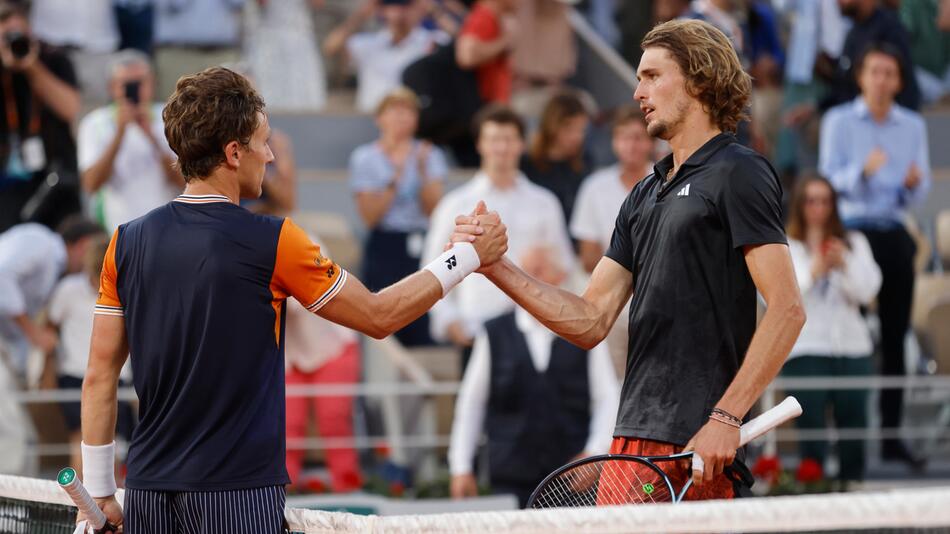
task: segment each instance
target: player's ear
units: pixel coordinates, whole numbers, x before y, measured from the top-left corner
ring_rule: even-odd
[[[234,140],[226,144],[223,148],[225,157],[225,161],[229,167],[236,167],[239,165],[241,156],[243,151],[243,148],[239,142]]]

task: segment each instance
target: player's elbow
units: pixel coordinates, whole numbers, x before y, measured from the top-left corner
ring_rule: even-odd
[[[794,297],[790,298],[784,307],[784,312],[782,315],[787,323],[799,333],[807,320],[807,316],[804,305],[800,296],[796,294]]]

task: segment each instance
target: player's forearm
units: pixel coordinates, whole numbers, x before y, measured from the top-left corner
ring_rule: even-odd
[[[88,445],[104,445],[114,441],[114,431],[116,423],[118,378],[118,373],[103,372],[97,369],[89,368],[83,382],[81,408],[81,418],[82,440]]]
[[[436,303],[442,296],[442,288],[437,278],[430,272],[422,270],[391,286],[381,291],[375,295],[375,303],[373,316],[378,321],[381,328],[380,337],[384,337],[394,333],[420,317]]]
[[[778,373],[786,360],[805,322],[805,314],[801,299],[792,294],[780,301],[770,304],[751,342],[744,361],[735,378],[716,406],[735,416],[742,417],[749,411]]]
[[[602,341],[607,335],[615,317],[608,317],[589,302],[582,297],[554,286],[543,283],[529,276],[506,258],[500,261],[485,274],[490,280],[520,306],[537,318],[540,322],[564,339],[578,346],[589,350]]]

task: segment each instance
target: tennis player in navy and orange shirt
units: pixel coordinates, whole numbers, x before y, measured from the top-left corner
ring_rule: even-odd
[[[283,337],[286,298],[292,297],[320,316],[378,338],[391,334],[424,313],[466,275],[501,258],[507,247],[504,228],[496,218],[492,240],[457,244],[421,271],[378,293],[370,293],[359,281],[327,258],[291,220],[253,214],[238,205],[239,199],[259,197],[265,165],[274,159],[267,142],[270,131],[262,100],[243,77],[219,67],[180,80],[164,111],[165,133],[187,183],[184,193],[172,202],[117,228],[106,254],[82,399],[83,469],[85,485],[112,523],[124,523],[125,533],[279,533],[283,527],[284,485],[289,482],[285,467],[285,409]],[[113,468],[117,383],[126,356],[130,354],[141,419],[129,445],[124,517],[115,499]],[[387,261],[369,256],[363,261]]]

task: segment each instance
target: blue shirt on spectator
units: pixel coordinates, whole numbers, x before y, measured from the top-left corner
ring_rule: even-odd
[[[230,47],[237,46],[240,35],[241,13],[246,0],[155,0],[156,16],[156,30],[155,35],[157,43],[187,46],[205,46]]]
[[[839,193],[841,215],[848,225],[858,227],[888,225],[901,222],[905,209],[924,200],[932,184],[925,122],[919,114],[895,103],[882,123],[875,121],[861,96],[853,101],[831,108],[822,120],[820,136],[819,172],[829,179]],[[871,176],[863,176],[863,169],[868,156],[876,147],[886,152],[886,162]],[[913,189],[905,188],[904,181],[912,165],[916,165],[920,173],[920,183]]]
[[[419,167],[419,151],[422,143],[415,141],[399,178],[396,196],[388,211],[380,222],[379,228],[388,231],[411,232],[428,230],[429,218],[422,210],[419,199],[419,193],[423,185],[423,177]],[[351,154],[349,168],[351,187],[354,192],[378,191],[385,189],[393,179],[397,169],[376,141],[359,147]],[[448,166],[443,152],[436,147],[432,147],[426,159],[425,180],[444,181],[448,171]]]

